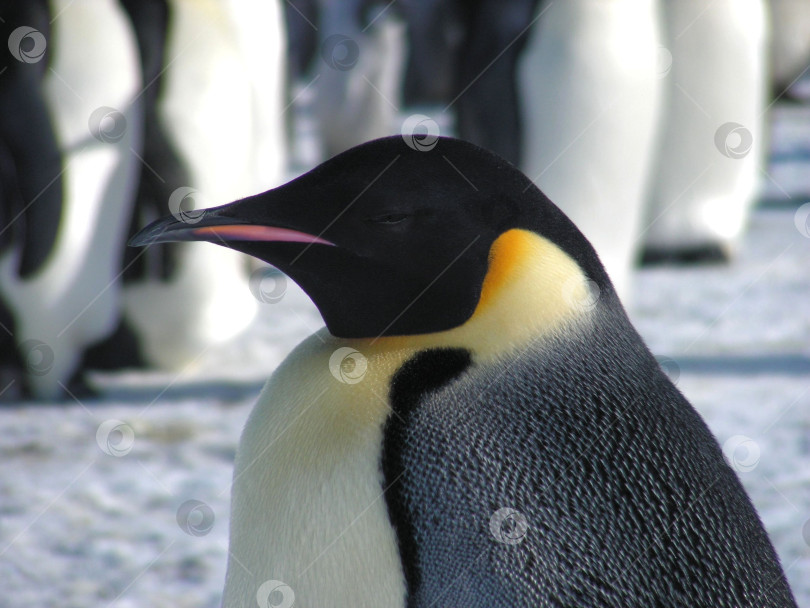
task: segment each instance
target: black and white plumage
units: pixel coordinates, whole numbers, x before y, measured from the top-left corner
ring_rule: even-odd
[[[115,0],[76,3],[56,1],[35,3],[41,17],[29,22],[30,14],[15,10],[7,19],[8,28],[31,28],[30,22],[42,27],[20,43],[20,48],[40,49],[43,54],[22,62],[14,58],[11,73],[25,73],[25,78],[13,78],[3,93],[4,99],[22,98],[28,110],[14,113],[17,129],[2,129],[3,147],[27,154],[15,154],[11,173],[19,186],[35,186],[18,188],[19,208],[5,196],[0,206],[11,213],[3,233],[14,235],[0,253],[0,298],[13,321],[7,352],[17,349],[17,369],[12,371],[28,393],[39,398],[58,398],[80,367],[83,350],[113,332],[119,319],[120,290],[115,283],[123,255],[122,243],[128,230],[129,200],[136,186],[137,157],[130,151],[140,149],[142,112],[138,96],[141,84],[138,74],[139,56],[126,14]],[[30,137],[20,126],[31,129]]]
[[[280,4],[173,0],[90,0],[82,2],[40,0],[28,3],[3,3],[1,24],[9,43],[0,98],[0,317],[0,377],[7,379],[3,400],[24,398],[55,399],[87,389],[83,376],[87,368],[116,368],[144,364],[180,370],[198,359],[210,346],[230,340],[248,325],[259,305],[249,289],[246,259],[237,253],[185,244],[174,249],[175,256],[124,257],[126,234],[165,213],[190,214],[204,200],[229,199],[279,184],[285,163],[281,117],[283,33]]]

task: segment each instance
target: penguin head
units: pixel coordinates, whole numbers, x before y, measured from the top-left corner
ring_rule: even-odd
[[[315,302],[331,334],[344,339],[431,333],[451,329],[465,323],[477,309],[491,261],[492,246],[501,235],[513,229],[529,231],[549,240],[575,261],[586,277],[595,282],[603,296],[614,292],[594,250],[570,220],[518,170],[502,158],[462,140],[441,137],[431,150],[421,150],[398,135],[369,142],[344,152],[281,187],[219,207],[203,210],[187,217],[167,217],[151,224],[130,240],[132,247],[181,240],[208,241],[244,252],[277,267],[298,283]]]

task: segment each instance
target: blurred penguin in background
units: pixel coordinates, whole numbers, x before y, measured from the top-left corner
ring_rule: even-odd
[[[619,0],[612,2],[573,0],[563,3],[542,3],[526,50],[520,59],[518,76],[524,134],[521,164],[523,171],[570,216],[596,248],[620,296],[626,300],[630,287],[630,269],[637,245],[647,178],[652,165],[658,126],[661,116],[662,85],[658,72],[658,57],[661,44],[657,0]]]
[[[250,323],[257,305],[249,290],[244,258],[230,251],[190,253],[195,245],[181,244],[173,252],[148,250],[143,257],[124,257],[126,232],[168,211],[193,223],[195,206],[236,197],[279,184],[286,164],[281,124],[284,34],[279,3],[166,1],[90,0],[83,2],[4,3],[2,14],[10,50],[0,94],[0,186],[3,225],[0,243],[0,321],[4,324],[3,375],[11,387],[6,398],[33,397],[50,400],[83,388],[80,376],[84,367],[117,367],[142,364],[178,369],[194,361],[210,346],[233,338]],[[122,290],[122,274],[129,280]]]
[[[807,122],[807,109],[810,104],[810,3],[802,0],[770,0],[772,28],[770,63],[771,69],[771,103],[768,108],[773,108],[773,134],[763,196],[763,204],[793,204],[810,199],[810,182],[805,161],[809,154],[810,140],[803,130],[796,131],[793,125]]]
[[[447,125],[461,137],[497,153],[514,164],[519,165],[523,135],[517,80],[517,66],[534,24],[538,0],[512,0],[506,1],[479,0],[468,2],[453,0],[407,0],[401,5],[408,22],[408,53],[404,78],[403,98],[407,108],[427,113],[441,125]]]
[[[141,226],[167,210],[191,224],[200,219],[194,209],[279,184],[286,164],[282,119],[284,34],[280,6],[275,2],[256,4],[243,0],[199,2],[175,0],[166,4],[158,0],[151,3],[165,6],[167,17],[162,34],[164,48],[161,60],[145,66],[149,109],[152,148],[147,147],[140,190],[136,202],[136,225]],[[141,352],[148,363],[166,369],[180,369],[198,359],[209,346],[225,342],[247,328],[258,306],[248,287],[248,268],[242,255],[228,250],[212,252],[184,242],[172,252],[148,250],[142,259],[131,256],[124,293],[124,317],[137,333]],[[127,4],[135,23],[147,4],[132,1]],[[150,31],[141,35],[141,41],[162,35]],[[147,28],[155,29],[155,21],[143,20]]]
[[[0,26],[3,40],[8,40],[9,54],[5,58],[0,89],[0,260],[4,260],[6,278],[0,285],[13,285],[27,279],[43,265],[55,243],[62,210],[61,160],[53,122],[42,93],[42,81],[45,76],[49,59],[45,42],[50,34],[49,13],[44,2],[19,3],[3,2]],[[0,382],[6,399],[19,394],[24,364],[14,339],[15,327],[14,312],[4,298],[0,287]]]
[[[404,41],[405,27],[399,15],[382,4],[365,0],[340,1],[322,0],[319,4],[319,57],[315,64],[316,94],[314,105],[324,156],[328,158],[358,144],[391,132],[401,105],[401,85],[404,60]]]
[[[700,0],[665,0],[662,4],[664,11],[666,59],[672,58],[664,76],[665,92],[663,120],[660,127],[656,158],[645,210],[644,231],[641,236],[646,260],[700,261],[731,260],[736,252],[757,194],[764,151],[765,104],[767,89],[767,31],[766,4],[761,0],[722,0],[708,5]]]
[[[519,164],[524,131],[520,123],[521,110],[517,87],[517,61],[524,49],[531,31],[537,0],[511,0],[507,3],[490,0],[480,0],[476,2],[458,4],[464,35],[460,42],[460,57],[450,107],[455,110],[457,130],[461,137],[493,151],[515,164]]]
[[[729,259],[735,250],[755,196],[762,145],[765,75],[765,6],[760,0],[728,1],[711,3],[674,0],[625,0],[607,3],[576,0],[548,5],[533,32],[534,39],[522,60],[520,80],[524,93],[526,140],[523,168],[578,224],[599,252],[621,296],[628,298],[632,266],[643,245],[650,260]]]
[[[47,3],[5,3],[3,28],[9,35],[8,73],[3,75],[3,152],[11,151],[3,160],[3,250],[0,256],[0,297],[7,312],[8,332],[16,347],[17,366],[10,370],[11,397],[29,393],[44,400],[61,396],[80,366],[83,351],[115,330],[121,303],[118,281],[139,159],[131,151],[141,149],[143,108],[139,95],[142,86],[137,48],[126,14],[115,0],[90,0],[78,3],[56,0]]]
[[[810,68],[810,2],[803,0],[770,0],[772,30],[774,33],[771,38],[771,80],[773,87],[773,97],[780,98],[795,99],[792,87],[805,76]]]

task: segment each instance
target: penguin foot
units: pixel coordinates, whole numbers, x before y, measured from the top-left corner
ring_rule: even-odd
[[[149,367],[141,353],[138,337],[125,320],[121,320],[115,331],[109,336],[86,349],[79,367],[79,374],[88,369],[105,370],[115,370],[129,368],[144,368]]]
[[[71,398],[82,401],[93,399],[97,399],[101,394],[87,382],[84,368],[80,368],[71,378],[67,384],[67,391]]]
[[[641,254],[640,265],[645,266],[658,266],[665,265],[674,266],[697,265],[717,265],[730,263],[734,257],[732,249],[727,244],[713,243],[703,245],[673,248],[645,248]]]
[[[28,392],[26,389],[25,374],[23,368],[17,365],[9,364],[0,364],[0,406],[19,402],[25,400],[28,396]]]

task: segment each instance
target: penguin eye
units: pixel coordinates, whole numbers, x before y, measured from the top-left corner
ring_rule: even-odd
[[[398,224],[406,219],[408,215],[404,213],[390,213],[382,215],[373,217],[368,219],[367,221],[377,224],[388,225]]]

